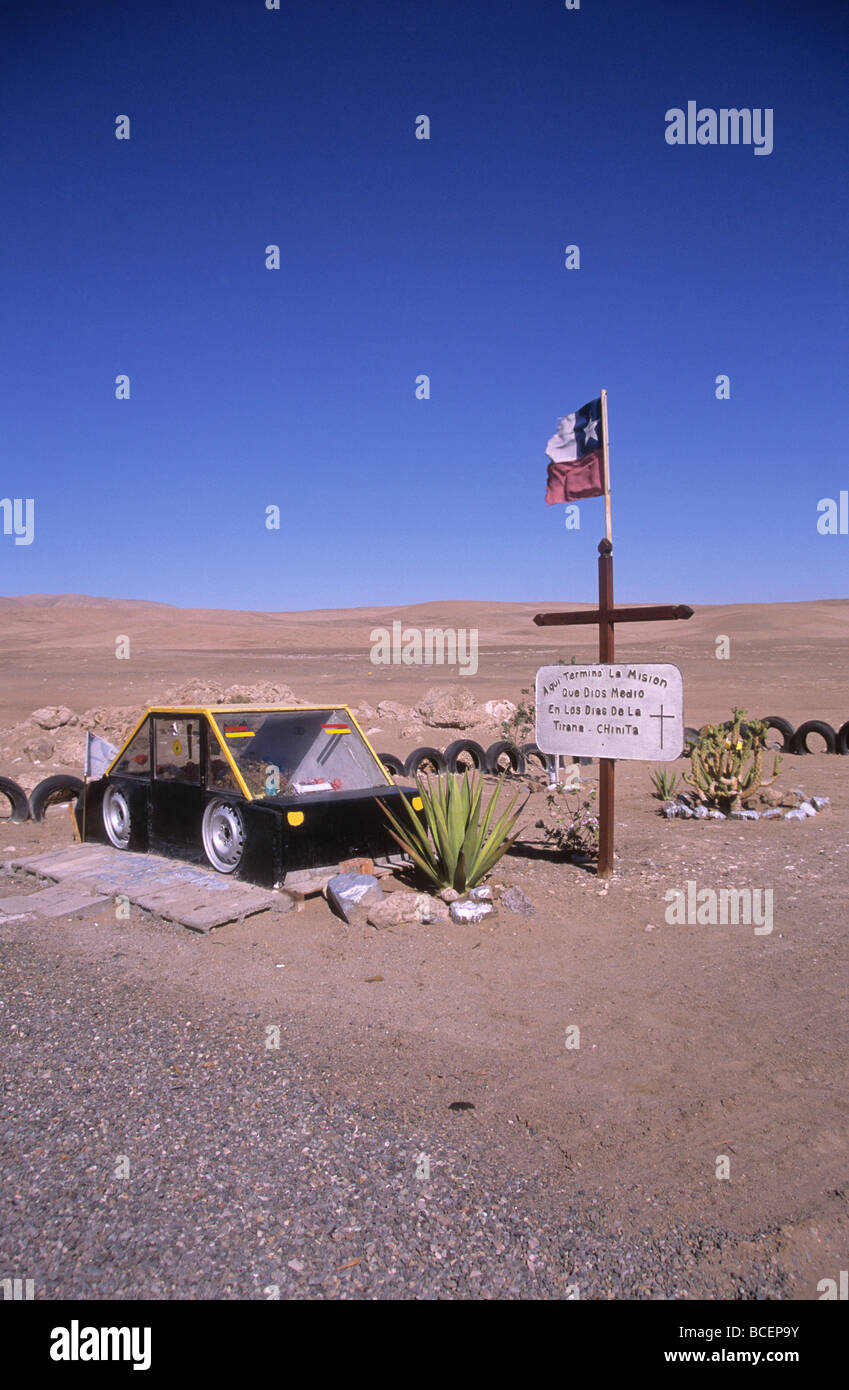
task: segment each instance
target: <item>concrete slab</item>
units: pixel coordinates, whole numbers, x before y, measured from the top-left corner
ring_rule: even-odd
[[[158,856],[119,851],[107,846],[86,844],[7,861],[8,867],[54,880],[58,887],[7,900],[10,912],[21,915],[23,901],[34,904],[26,909],[44,915],[63,915],[90,906],[111,908],[117,896],[125,896],[129,902],[168,920],[201,932],[270,909],[283,914],[295,906],[291,895],[235,881],[214,871]],[[80,907],[56,906],[66,902],[80,902]],[[65,897],[44,898],[44,894],[59,894],[61,890]],[[35,904],[36,898],[46,904],[43,912]]]

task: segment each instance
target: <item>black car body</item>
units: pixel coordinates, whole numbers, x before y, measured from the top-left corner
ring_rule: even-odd
[[[101,778],[86,785],[74,810],[80,838],[212,865],[217,871],[267,887],[277,887],[310,871],[319,872],[359,857],[398,861],[399,847],[390,835],[380,801],[398,815],[401,794],[346,706],[216,706],[150,707]],[[417,811],[422,807],[414,788],[406,789]]]

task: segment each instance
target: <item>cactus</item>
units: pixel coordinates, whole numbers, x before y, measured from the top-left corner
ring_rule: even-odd
[[[698,800],[707,806],[726,811],[736,810],[752,798],[761,787],[772,785],[778,775],[782,757],[776,756],[772,779],[763,781],[763,754],[768,728],[764,722],[752,720],[744,725],[746,710],[733,707],[731,720],[716,726],[706,725],[700,732],[699,739],[690,752],[690,771],[683,772],[683,781],[691,787]]]

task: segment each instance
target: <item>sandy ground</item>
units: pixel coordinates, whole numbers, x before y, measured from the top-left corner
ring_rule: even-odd
[[[829,809],[807,823],[665,822],[659,818],[644,764],[617,764],[617,873],[609,883],[527,845],[502,862],[493,878],[522,886],[536,909],[532,920],[506,913],[479,927],[352,928],[334,918],[320,899],[274,923],[267,914],[201,938],[135,914],[130,922],[57,922],[67,952],[92,961],[121,952],[118,972],[155,990],[157,980],[273,1022],[280,1013],[328,1050],[328,1085],[356,1097],[364,1075],[414,1115],[461,1098],[473,1101],[477,1119],[516,1143],[514,1160],[546,1185],[596,1196],[615,1223],[659,1230],[679,1222],[713,1221],[731,1234],[718,1271],[733,1276],[755,1247],[773,1263],[788,1297],[817,1298],[816,1283],[845,1269],[849,1231],[847,1200],[846,852],[849,848],[848,759],[821,755],[786,759],[781,784],[832,798]],[[13,723],[41,704],[139,703],[186,678],[283,680],[308,699],[415,701],[430,684],[467,684],[449,673],[368,666],[368,630],[398,617],[417,626],[478,625],[481,635],[480,672],[469,680],[477,699],[517,698],[538,665],[568,653],[592,654],[591,630],[547,646],[528,618],[547,605],[422,605],[414,610],[302,615],[190,614],[153,605],[3,600],[0,622],[5,657],[0,682],[0,721]],[[684,672],[687,723],[724,718],[732,703],[799,722],[816,716],[838,727],[847,717],[849,601],[701,610],[689,624],[656,624],[648,639],[620,641],[619,655],[677,662]],[[758,935],[752,925],[670,925],[664,893],[691,880],[701,888],[772,889],[773,931]],[[66,810],[56,807],[43,825],[0,825],[0,856],[71,840]],[[131,636],[131,661],[114,659],[116,634]],[[731,660],[716,660],[717,635],[731,637]],[[539,813],[539,792],[525,813],[529,828]],[[720,1155],[729,1159],[729,1179],[716,1177]],[[567,1029],[578,1026],[580,1047],[567,1047]],[[403,752],[400,741],[377,737],[380,747]]]

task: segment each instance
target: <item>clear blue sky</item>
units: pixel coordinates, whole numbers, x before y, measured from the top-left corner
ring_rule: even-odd
[[[1,592],[82,592],[208,606],[281,610],[457,598],[590,600],[604,503],[584,502],[580,533],[565,531],[563,507],[545,507],[545,444],[559,417],[609,389],[616,587],[619,600],[713,602],[846,596],[849,537],[817,534],[817,501],[849,487],[847,447],[847,64],[847,4],[786,0],[585,0],[572,12],[559,0],[282,1],[279,13],[257,0],[59,4],[10,1],[0,8],[3,330],[0,496],[35,497],[35,542],[27,547],[0,533]],[[665,112],[691,100],[703,107],[773,108],[774,148],[667,145]],[[563,248],[580,245],[581,270],[565,270]],[[265,246],[280,245],[282,269],[265,269]],[[114,399],[118,373],[131,377],[131,400]],[[730,376],[731,400],[715,400],[717,374]],[[115,117],[130,116],[130,141],[115,140]],[[417,374],[431,377],[431,399],[415,399]],[[431,140],[415,139],[417,115],[430,116]],[[265,528],[268,505],[281,506],[281,530]]]

